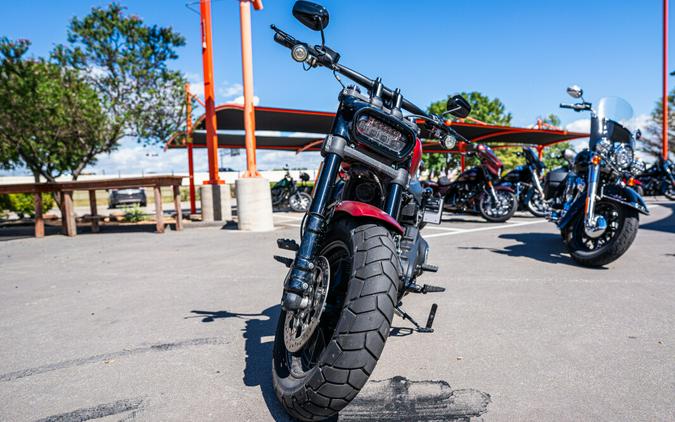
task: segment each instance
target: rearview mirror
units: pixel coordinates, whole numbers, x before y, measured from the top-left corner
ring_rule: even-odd
[[[583,95],[583,90],[577,85],[571,85],[566,90],[568,94],[569,95],[573,98],[577,99],[582,97]]]
[[[452,114],[454,117],[464,118],[468,116],[471,110],[471,106],[467,100],[460,95],[455,95],[447,100],[446,109],[446,113]]]
[[[329,22],[329,13],[323,6],[308,1],[298,0],[293,7],[292,14],[296,19],[309,28],[315,31],[321,31],[327,27]]]

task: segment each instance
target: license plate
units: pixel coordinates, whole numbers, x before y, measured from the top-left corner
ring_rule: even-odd
[[[442,215],[443,209],[444,198],[434,197],[430,198],[427,198],[424,208],[423,219],[424,222],[434,224],[440,224]]]

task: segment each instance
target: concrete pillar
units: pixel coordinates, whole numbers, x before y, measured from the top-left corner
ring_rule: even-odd
[[[241,178],[236,180],[236,192],[237,204],[238,226],[239,230],[250,231],[269,231],[274,229],[270,186],[268,180],[261,177],[253,177],[251,178]]]
[[[224,184],[209,184],[200,186],[202,218],[202,222],[227,221],[232,219],[231,202],[231,189],[230,185]]]

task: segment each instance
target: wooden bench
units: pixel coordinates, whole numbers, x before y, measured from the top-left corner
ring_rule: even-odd
[[[19,193],[28,193],[34,195],[35,207],[35,237],[44,237],[44,219],[42,213],[42,194],[53,193],[59,195],[61,206],[63,233],[68,236],[77,236],[73,199],[73,191],[89,191],[90,214],[89,219],[92,225],[92,232],[98,232],[101,216],[97,214],[96,190],[125,189],[147,187],[152,187],[154,191],[156,220],[156,228],[158,233],[164,233],[164,228],[161,187],[172,187],[173,198],[176,211],[176,230],[183,230],[180,194],[180,186],[182,182],[182,176],[148,176],[142,177],[107,179],[45,183],[0,184],[0,194]]]

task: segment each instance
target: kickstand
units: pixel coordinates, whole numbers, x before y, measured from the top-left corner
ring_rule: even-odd
[[[403,309],[400,302],[395,308],[395,312],[404,320],[409,320],[414,326],[416,332],[423,333],[432,333],[433,331],[432,326],[436,311],[437,305],[433,303],[427,323],[427,326],[425,327],[420,326],[414,318]]]

